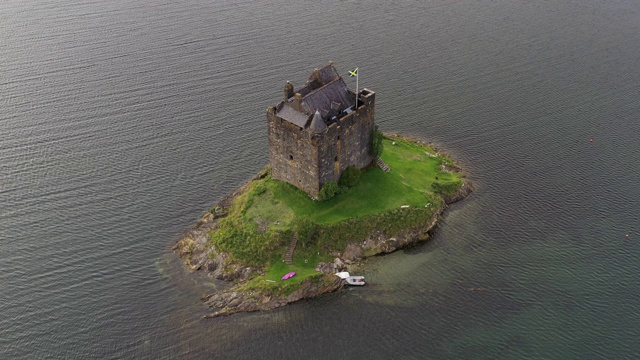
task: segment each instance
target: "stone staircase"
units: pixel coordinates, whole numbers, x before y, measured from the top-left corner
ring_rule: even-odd
[[[286,252],[285,256],[285,260],[284,260],[286,264],[292,264],[292,258],[297,244],[298,238],[294,235],[291,240],[290,244]]]
[[[378,157],[375,161],[376,165],[382,169],[382,170],[386,172],[390,172],[390,168],[389,167],[382,159]]]

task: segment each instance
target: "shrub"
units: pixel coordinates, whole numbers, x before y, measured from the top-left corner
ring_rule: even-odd
[[[384,147],[383,143],[384,135],[378,128],[377,124],[374,128],[372,139],[371,150],[371,154],[374,158],[374,159],[378,157],[382,154]]]
[[[319,226],[313,221],[306,217],[301,217],[293,220],[293,226],[299,240],[305,247],[313,243],[317,234]]]
[[[361,171],[357,168],[353,166],[348,166],[343,172],[338,183],[342,187],[352,187],[356,185],[360,179]]]
[[[262,184],[257,185],[254,190],[253,193],[254,195],[258,196],[262,194],[267,191],[267,189],[265,185],[261,183]]]
[[[266,186],[265,186],[263,182],[260,182],[251,190],[244,194],[246,201],[242,208],[241,212],[243,216],[245,215],[247,210],[252,206],[254,201],[256,197],[260,196],[268,190]]]
[[[461,181],[457,181],[445,183],[444,184],[437,181],[431,184],[431,186],[435,193],[446,194],[450,194],[454,192],[459,189],[461,185]]]
[[[294,236],[294,231],[291,229],[285,229],[283,230],[278,232],[277,235],[277,236],[281,243],[288,244],[293,236]]]
[[[318,199],[321,201],[325,201],[330,199],[340,192],[340,189],[337,183],[333,181],[329,181],[325,183],[324,184],[318,195]]]

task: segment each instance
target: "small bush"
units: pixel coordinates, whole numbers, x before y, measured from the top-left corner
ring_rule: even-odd
[[[341,187],[345,187],[349,188],[355,186],[359,180],[361,175],[361,171],[357,168],[353,166],[348,166],[343,172],[338,183]]]
[[[336,194],[340,192],[340,189],[337,183],[333,181],[327,181],[322,187],[318,195],[318,199],[321,201],[325,201],[330,199],[333,198]]]
[[[294,235],[294,231],[291,229],[285,229],[282,231],[278,232],[278,235],[277,235],[281,243],[288,244],[293,236]]]
[[[254,195],[257,196],[261,195],[262,194],[267,191],[267,187],[263,184],[258,184],[260,185],[257,185],[253,192]]]
[[[450,194],[454,192],[460,188],[462,182],[458,181],[446,183],[444,183],[444,184],[437,181],[431,184],[431,186],[435,193],[446,194]]]
[[[298,240],[306,247],[314,242],[316,236],[318,231],[319,226],[313,221],[306,217],[303,217],[294,219],[293,224],[294,230],[298,236]]]
[[[254,188],[244,195],[245,197],[246,195],[246,201],[244,205],[242,211],[242,215],[244,216],[245,215],[247,210],[252,206],[255,199],[257,197],[261,195],[267,191],[267,187],[262,183],[258,183]]]
[[[378,157],[382,154],[384,147],[383,141],[384,139],[384,134],[379,130],[377,124],[374,128],[372,139],[371,148],[371,155],[372,155],[374,159]]]

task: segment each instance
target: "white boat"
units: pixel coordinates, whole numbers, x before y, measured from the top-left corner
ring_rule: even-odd
[[[348,284],[350,285],[357,286],[361,286],[365,285],[365,281],[364,276],[350,276],[345,279]]]
[[[337,272],[339,273],[336,273],[334,274],[342,279],[345,279],[349,277],[351,275],[347,272]]]

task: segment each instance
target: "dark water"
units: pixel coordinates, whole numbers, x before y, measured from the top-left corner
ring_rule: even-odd
[[[0,4],[0,358],[181,358],[624,359],[640,358],[640,46],[640,8],[635,0],[464,1],[358,2],[293,1],[267,5],[250,1],[65,1],[4,0]],[[214,203],[268,162],[264,109],[278,100],[286,79],[300,85],[311,69],[332,59],[341,73],[359,65],[360,84],[378,92],[377,121],[383,130],[410,133],[450,149],[479,187],[469,199],[453,207],[431,242],[417,248],[370,260],[362,270],[372,284],[362,289],[351,289],[270,312],[207,320],[198,296],[221,285],[183,272],[169,249],[184,230]]]

